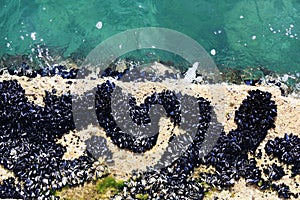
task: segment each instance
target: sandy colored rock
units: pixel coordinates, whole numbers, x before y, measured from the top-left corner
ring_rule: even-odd
[[[2,181],[11,177],[14,177],[14,173],[6,169],[1,165],[0,166],[0,183],[2,183]]]

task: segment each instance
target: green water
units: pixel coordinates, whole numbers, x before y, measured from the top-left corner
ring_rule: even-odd
[[[212,57],[218,66],[241,67],[257,67],[261,66],[280,73],[294,73],[300,71],[300,0],[256,0],[252,1],[244,0],[191,0],[187,1],[173,0],[92,0],[88,1],[82,0],[0,0],[1,9],[0,14],[0,56],[7,54],[13,55],[32,54],[36,53],[37,45],[44,45],[48,48],[59,51],[65,57],[84,57],[96,46],[107,38],[117,33],[134,28],[147,27],[162,27],[176,30],[183,33],[199,42],[207,51],[216,50],[216,54]],[[102,21],[102,29],[97,29],[96,23]]]

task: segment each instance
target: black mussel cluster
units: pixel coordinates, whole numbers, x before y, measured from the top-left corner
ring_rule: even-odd
[[[195,167],[201,163],[201,144],[203,141],[211,119],[211,107],[209,102],[203,98],[198,98],[197,103],[199,107],[199,111],[200,115],[197,120],[198,122],[198,130],[193,139],[189,144],[187,150],[182,153],[179,158],[175,160],[168,166],[158,165],[163,168],[158,169],[156,168],[147,172],[138,174],[126,183],[126,188],[127,192],[123,198],[135,198],[137,194],[147,194],[150,199],[203,199],[205,191],[203,187],[198,181],[189,178]],[[171,157],[175,150],[171,148],[167,148],[166,155],[162,155],[162,161]],[[185,140],[185,137],[181,137],[182,140]],[[173,148],[179,148],[181,147],[175,146]],[[179,135],[174,137],[180,137]],[[178,143],[180,143],[180,139]]]
[[[124,82],[147,81],[146,80],[154,82],[161,82],[162,80],[169,79],[176,79],[180,78],[177,76],[183,77],[183,75],[178,73],[175,73],[167,71],[163,74],[160,74],[154,71],[152,72],[148,69],[150,68],[135,66],[131,69],[125,69],[125,70],[121,72],[114,70],[110,67],[100,72],[100,77],[112,77],[116,79],[122,79],[123,83]]]
[[[196,119],[197,132],[189,143],[191,145],[187,149],[187,151],[182,153],[179,158],[172,162],[169,167],[164,167],[158,172],[153,170],[148,173],[140,174],[135,181],[128,183],[127,188],[129,192],[123,198],[135,198],[135,195],[148,193],[150,199],[202,199],[204,194],[203,188],[197,181],[186,179],[192,172],[195,166],[200,163],[200,146],[205,136],[206,130],[208,129],[211,118],[211,107],[209,102],[203,98],[186,98],[186,103],[194,103],[188,101],[196,100],[196,104],[199,108],[199,115]],[[117,87],[112,83],[108,81],[98,86],[96,94],[96,111],[99,123],[104,129],[113,142],[121,148],[125,148],[135,152],[143,152],[153,147],[156,144],[158,132],[154,137],[146,138],[140,142],[133,136],[126,133],[118,127],[112,115],[111,104],[112,93]],[[173,92],[167,90],[159,93],[154,93],[146,98],[142,104],[137,106],[134,98],[131,98],[128,102],[130,106],[130,116],[131,120],[140,125],[147,125],[151,120],[149,117],[149,111],[152,105],[157,104],[162,105],[167,115],[175,125],[179,125],[181,121],[181,117],[180,102]],[[163,157],[167,158],[171,157],[175,150],[169,147]],[[187,137],[173,136],[173,141],[175,137],[180,138],[177,145],[173,146],[175,148],[181,148],[180,143],[180,139],[188,141]],[[191,129],[192,124],[188,124],[186,130]]]
[[[267,134],[268,129],[274,127],[274,122],[277,112],[275,102],[271,100],[271,94],[267,92],[263,92],[258,90],[250,91],[247,97],[236,111],[234,120],[237,125],[237,129],[230,131],[228,134],[222,133],[217,143],[210,153],[204,158],[204,164],[214,166],[217,173],[204,175],[208,183],[214,186],[223,188],[232,186],[240,177],[244,177],[248,183],[257,184],[260,180],[261,176],[261,172],[256,165],[257,164],[255,159],[248,156],[248,152],[254,153],[257,147]]]
[[[68,69],[64,66],[60,65],[56,65],[44,67],[39,69],[34,69],[26,63],[24,62],[19,66],[18,67],[12,66],[7,68],[9,74],[12,75],[24,76],[32,78],[36,77],[38,74],[42,76],[42,77],[47,76],[56,76],[54,75],[60,76],[67,79],[72,79],[76,78],[77,74],[79,70],[77,69]]]
[[[285,174],[283,167],[278,165],[274,163],[270,166],[269,166],[262,171],[267,175],[268,175],[269,179],[272,180],[280,180]]]
[[[195,168],[201,164],[215,167],[215,173],[201,173],[200,178],[213,187],[222,188],[233,186],[236,180],[242,177],[246,179],[247,182],[261,187],[261,189],[272,188],[277,190],[279,195],[285,197],[289,193],[289,189],[284,185],[271,184],[267,181],[264,181],[261,176],[261,171],[257,166],[256,158],[249,158],[248,153],[254,154],[257,147],[266,136],[268,129],[275,127],[274,123],[277,115],[277,109],[275,103],[271,98],[271,94],[267,92],[263,92],[259,90],[249,91],[248,97],[242,103],[240,107],[235,114],[235,122],[237,125],[237,129],[231,131],[227,134],[222,132],[217,142],[211,151],[202,159],[199,157],[204,138],[211,119],[211,110],[209,102],[203,99],[199,99],[200,114],[199,129],[193,141],[185,152],[176,160],[168,166],[156,171],[144,173],[130,180],[127,184],[127,191],[126,195],[132,198],[139,193],[147,193],[152,199],[202,199],[205,191],[202,186],[189,177]],[[273,165],[269,172],[273,180],[280,179],[281,168]]]
[[[0,196],[1,198],[6,199],[11,198],[20,199],[24,198],[18,191],[19,187],[20,187],[16,182],[14,178],[8,178],[7,180],[6,178],[0,186],[0,192],[1,190]]]
[[[167,168],[168,173],[150,172],[142,174],[135,175],[127,182],[125,187],[126,193],[122,194],[122,198],[127,199],[136,199],[137,195],[142,194],[148,196],[148,199],[168,199],[172,200],[176,199],[180,200],[203,199],[205,191],[202,185],[198,181],[190,179],[177,176],[172,174],[173,172],[171,168]]]
[[[156,144],[159,133],[155,133],[153,136],[145,137],[137,139],[137,138],[130,134],[126,133],[126,130],[122,130],[118,126],[112,114],[111,105],[111,95],[115,88],[115,84],[108,81],[98,86],[96,93],[95,107],[98,120],[100,126],[104,128],[108,137],[110,137],[113,143],[117,145],[120,148],[127,149],[137,153],[144,152],[152,148]],[[132,120],[138,124],[143,124],[147,125],[151,120],[148,113],[152,105],[157,104],[162,105],[166,112],[168,117],[172,119],[174,123],[178,123],[180,119],[179,102],[176,96],[173,92],[169,91],[164,91],[160,93],[155,93],[149,97],[147,97],[142,105],[138,106],[137,107],[135,99],[131,99],[129,104],[131,105],[130,112],[131,119],[127,118],[123,120]],[[127,102],[118,102],[121,106],[127,104]]]
[[[293,196],[297,199],[299,196],[299,194],[294,194],[290,191],[289,186],[285,185],[287,184],[281,183],[283,184],[271,184],[271,188],[276,191],[278,192],[278,196],[281,198],[287,199],[291,197],[292,196]]]
[[[289,189],[289,187],[283,184],[279,185],[271,182],[274,180],[279,180],[284,174],[283,169],[279,166],[273,165],[263,171],[270,176],[268,180],[264,180],[261,176],[262,172],[257,166],[255,158],[249,158],[248,154],[249,152],[254,155],[258,146],[265,137],[269,129],[275,127],[274,123],[277,112],[275,102],[271,100],[271,93],[256,90],[249,92],[249,96],[242,102],[242,104],[235,114],[235,122],[237,125],[237,129],[230,131],[227,135],[223,133],[219,139],[217,144],[205,159],[204,164],[214,166],[216,171],[214,174],[202,174],[206,182],[219,188],[230,187],[241,177],[245,178],[247,183],[256,185],[261,189],[272,189],[278,192],[279,197],[288,198],[292,195],[296,196],[299,194],[292,194]]]
[[[89,125],[91,124],[97,126],[98,124],[96,115],[95,110],[95,99],[96,87],[91,90],[85,91],[83,95],[79,95],[73,94],[72,97],[72,109],[73,119],[77,130],[79,131],[85,128]]]
[[[274,140],[270,140],[266,143],[265,148],[266,153],[270,156],[272,155],[272,156],[276,157],[282,162],[288,165],[292,165],[292,176],[300,175],[300,139],[297,135],[289,134],[289,136],[286,132],[284,136],[285,137],[281,138],[276,137]]]
[[[169,140],[169,145],[155,168],[163,168],[160,172],[161,174],[165,174],[168,176],[173,176],[178,178],[178,179],[182,178],[184,179],[192,173],[195,167],[199,165],[203,157],[202,153],[206,150],[205,149],[202,144],[207,136],[208,137],[207,133],[212,117],[212,108],[209,101],[201,97],[195,99],[198,107],[199,116],[195,116],[196,118],[195,125],[196,123],[196,129],[192,128],[193,124],[189,123],[184,129],[187,133],[180,135],[176,136],[172,136],[172,140]],[[195,134],[188,134],[189,130],[197,130]],[[179,158],[177,159],[173,158],[175,154]],[[168,173],[171,169],[174,173]],[[168,165],[168,169],[164,168]],[[179,148],[181,151],[177,152]],[[169,160],[170,165],[167,164]],[[170,143],[174,141],[176,143]],[[182,124],[178,125],[181,126]]]
[[[116,79],[120,79],[127,70],[123,72],[119,72],[114,70],[110,67],[107,68],[100,73],[100,77],[115,77]]]
[[[186,103],[196,102],[199,112],[196,121],[187,125],[186,130],[193,130],[195,123],[197,128],[195,133],[190,135],[174,135],[169,139],[169,144],[175,141],[176,145],[168,147],[158,168],[134,176],[126,183],[122,198],[128,199],[136,199],[138,194],[147,194],[150,199],[203,199],[206,190],[200,183],[202,179],[212,187],[224,188],[233,186],[238,179],[245,178],[247,183],[253,184],[262,189],[272,189],[277,191],[280,197],[287,198],[299,195],[291,193],[288,186],[284,184],[276,184],[272,182],[281,179],[284,174],[282,167],[274,164],[265,168],[263,172],[258,168],[255,158],[250,158],[249,153],[256,156],[258,146],[265,138],[269,129],[274,128],[275,119],[277,115],[277,108],[269,93],[258,90],[252,90],[236,111],[234,120],[237,125],[236,129],[230,131],[227,135],[223,130],[216,133],[209,132],[214,113],[209,101],[203,98],[189,99]],[[113,157],[107,148],[105,139],[97,136],[92,137],[85,143],[93,149],[87,149],[87,155],[71,160],[62,159],[67,148],[55,142],[61,137],[75,128],[72,109],[72,98],[70,94],[66,94],[59,96],[47,91],[44,100],[45,106],[39,106],[31,102],[26,98],[24,90],[17,81],[2,81],[0,87],[0,164],[5,168],[13,172],[15,177],[4,180],[0,185],[0,198],[47,199],[53,198],[53,192],[65,186],[75,186],[91,179],[95,170],[92,166],[96,157],[105,156],[108,162]],[[95,109],[99,125],[103,127],[111,141],[119,147],[138,153],[144,152],[152,148],[157,143],[158,132],[149,137],[137,138],[118,127],[112,112],[112,94],[119,87],[108,81],[97,86],[95,98]],[[182,103],[175,93],[166,89],[159,93],[154,93],[146,98],[142,104],[138,105],[133,97],[128,101],[130,117],[122,120],[130,120],[141,126],[146,126],[153,120],[150,116],[151,110],[155,105],[161,105],[166,114],[176,126],[182,125]],[[300,139],[296,136],[286,134],[284,138],[278,138],[268,141],[265,147],[267,154],[278,157],[280,161],[293,166],[293,176],[299,175]],[[201,173],[198,181],[190,176],[198,165],[214,166],[215,173]],[[203,157],[203,145],[206,137],[219,137],[210,152]],[[173,159],[175,149],[184,149],[177,159]],[[262,172],[269,176],[268,181],[262,178]],[[189,141],[185,149],[182,145],[181,141]],[[120,107],[128,103],[121,100]],[[170,163],[166,164],[162,161],[169,159]]]
[[[237,129],[230,131],[227,135],[223,133],[219,139],[217,144],[205,159],[204,164],[214,166],[216,171],[214,174],[202,174],[208,184],[222,188],[231,186],[241,177],[245,178],[247,183],[257,185],[261,190],[270,189],[277,191],[279,197],[285,198],[289,198],[292,196],[296,197],[299,195],[291,193],[288,186],[284,184],[280,184],[278,185],[271,182],[281,179],[285,174],[282,167],[274,164],[263,171],[269,176],[269,180],[264,180],[261,176],[262,172],[257,166],[255,158],[249,158],[248,154],[249,152],[254,156],[258,146],[266,136],[269,129],[275,127],[275,119],[277,115],[277,108],[274,101],[271,98],[271,93],[256,90],[249,92],[249,96],[244,100],[238,110],[236,111],[234,120],[237,125]],[[275,149],[283,149],[282,145],[278,142],[280,139],[276,139],[277,143],[273,141],[268,142],[265,148],[268,154],[274,154]],[[287,159],[298,159],[292,156]],[[294,137],[292,138],[293,142],[298,140]],[[261,153],[259,150],[257,154],[259,158]],[[274,155],[281,155],[278,152]],[[293,155],[299,155],[299,152],[295,154]],[[285,144],[290,143],[286,141]],[[289,137],[284,138],[289,139]]]
[[[183,75],[181,74],[171,72],[167,71],[166,70],[164,74],[159,74],[158,72],[154,71],[152,71],[146,68],[137,67],[135,68],[130,70],[124,71],[123,75],[122,76],[122,81],[125,82],[145,81],[160,82],[167,79],[178,79],[179,77],[183,78]]]
[[[59,97],[47,91],[44,100],[45,106],[41,107],[29,101],[25,95],[25,91],[17,81],[2,81],[0,85],[0,164],[5,168],[13,172],[16,178],[11,178],[4,180],[0,187],[0,198],[47,199],[51,198],[54,191],[65,186],[78,185],[91,178],[93,174],[93,170],[92,165],[94,161],[91,157],[82,156],[77,159],[71,160],[64,160],[62,158],[67,149],[56,142],[64,134],[75,128],[72,117],[71,102],[71,97],[68,93]]]
[[[85,142],[87,150],[88,155],[89,155],[94,158],[97,159],[101,157],[105,157],[105,159],[106,163],[110,163],[114,161],[112,159],[113,155],[112,153],[107,146],[106,139],[100,136],[92,136],[92,137],[86,140]]]

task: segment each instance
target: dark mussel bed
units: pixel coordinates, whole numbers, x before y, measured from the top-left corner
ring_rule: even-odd
[[[209,154],[202,159],[200,149],[211,120],[213,110],[209,101],[201,97],[197,98],[200,113],[198,130],[193,141],[182,155],[168,166],[156,171],[134,174],[125,184],[124,192],[117,195],[125,199],[136,198],[136,194],[147,194],[149,199],[202,199],[209,189],[205,188],[202,183],[203,181],[212,187],[223,189],[232,187],[236,181],[242,178],[249,184],[253,185],[262,190],[271,189],[278,192],[278,196],[283,198],[298,197],[299,193],[295,194],[290,191],[288,185],[275,183],[276,180],[280,180],[284,174],[281,165],[272,165],[262,171],[258,168],[256,159],[248,157],[248,152],[256,156],[257,148],[267,135],[269,129],[274,128],[277,114],[277,107],[270,93],[252,89],[236,111],[234,120],[237,125],[236,129],[231,131],[227,134],[223,131],[217,142]],[[9,178],[0,185],[0,198],[44,199],[59,198],[54,196],[54,192],[66,186],[72,187],[92,180],[95,170],[92,165],[97,159],[88,154],[77,159],[69,160],[61,159],[66,151],[66,147],[55,143],[57,139],[75,129],[72,110],[72,97],[69,93],[59,96],[46,91],[44,100],[45,106],[39,106],[31,102],[26,98],[24,90],[18,82],[13,80],[0,82],[0,164],[5,168],[13,172],[16,178]],[[127,149],[134,152],[143,152],[153,147],[156,143],[157,135],[151,138],[147,138],[141,143],[135,142],[135,138],[126,134],[126,130],[121,130],[116,124],[111,114],[110,105],[110,94],[116,87],[112,84],[107,82],[97,86],[95,109],[99,125],[105,129],[107,135],[118,147]],[[300,140],[298,136],[291,134],[283,137],[268,141],[264,148],[267,154],[278,158],[282,163],[292,166],[292,176],[299,176],[300,166]],[[171,91],[167,90],[147,97],[144,105],[136,106],[135,101],[131,102],[134,109],[131,113],[132,120],[140,124],[146,123],[149,116],[149,107],[154,104],[159,104],[163,106],[167,114],[173,121],[175,126],[180,123],[180,117],[179,102]],[[215,173],[201,173],[196,180],[190,176],[198,167],[203,165],[215,167]],[[63,68],[54,71],[45,75],[60,75],[64,78],[73,78],[75,71],[61,72]],[[268,174],[269,179],[263,180],[262,173]],[[98,138],[92,138],[100,142],[105,146],[105,142]]]

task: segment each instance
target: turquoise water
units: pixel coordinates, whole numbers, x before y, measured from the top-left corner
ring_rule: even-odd
[[[83,0],[0,0],[1,9],[0,14],[0,56],[7,54],[14,55],[37,54],[38,45],[42,45],[61,54],[64,58],[73,57],[84,57],[94,48],[108,37],[126,30],[143,27],[162,27],[172,29],[183,33],[197,41],[209,52],[214,49],[217,53],[212,57],[218,66],[239,67],[264,67],[280,73],[294,73],[300,71],[300,1],[294,0],[256,0],[252,1],[244,0],[235,1],[231,0],[191,0],[187,1],[171,0],[109,0],[93,0],[89,1]],[[103,23],[101,28],[95,27],[98,22]]]

